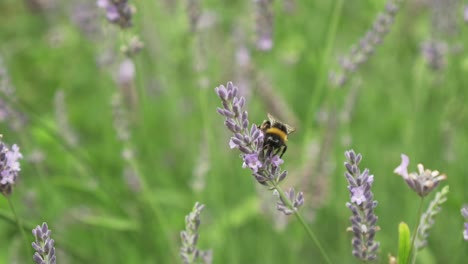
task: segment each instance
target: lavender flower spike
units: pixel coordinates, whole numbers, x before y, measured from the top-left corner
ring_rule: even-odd
[[[461,213],[465,220],[464,226],[463,237],[464,235],[464,240],[468,241],[468,205],[466,205],[461,209]]]
[[[257,182],[273,189],[277,189],[278,184],[284,180],[287,175],[287,171],[281,171],[280,165],[285,162],[277,155],[267,155],[263,149],[264,133],[253,123],[249,129],[248,113],[243,108],[245,104],[245,97],[237,97],[238,88],[232,82],[228,82],[226,88],[223,84],[215,88],[216,93],[221,100],[223,108],[217,108],[218,113],[225,118],[224,124],[233,134],[229,142],[229,147],[232,149],[236,148],[240,150],[243,161],[242,168],[249,168],[252,172],[253,176]],[[294,189],[290,189],[289,191],[284,193],[285,197],[281,197],[277,204],[277,209],[286,214],[291,214],[303,205],[304,199],[302,192],[295,193]]]
[[[32,232],[35,238],[35,242],[32,243],[32,246],[36,251],[33,257],[35,263],[40,264],[56,264],[56,258],[55,253],[54,240],[50,238],[51,232],[48,228],[47,223],[44,222],[41,227],[38,225]]]
[[[377,205],[377,201],[373,201],[373,194],[371,190],[372,184],[374,180],[374,175],[369,175],[369,171],[367,168],[361,173],[358,166],[362,158],[361,154],[356,154],[353,149],[345,152],[346,162],[344,163],[346,168],[345,176],[348,182],[348,189],[350,193],[350,198],[351,202],[347,202],[346,205],[351,211],[352,215],[350,219],[352,226],[347,229],[352,232],[354,236],[352,240],[353,249],[352,254],[359,259],[365,261],[375,260],[377,257],[376,253],[381,243],[374,241],[375,235],[379,228],[376,224],[378,217],[374,214],[374,209]]]
[[[15,185],[20,170],[20,165],[18,160],[23,158],[22,154],[19,152],[19,148],[15,143],[10,150],[1,140],[1,134],[0,136],[0,191],[4,196],[8,196],[11,194],[13,186]]]
[[[423,164],[417,164],[418,172],[414,172],[408,173],[407,168],[409,164],[409,158],[404,154],[401,155],[402,160],[401,164],[394,170],[394,174],[395,173],[403,177],[403,178],[410,188],[416,192],[419,196],[424,197],[426,196],[439,185],[441,181],[446,179],[448,177],[444,174],[440,174],[437,170],[432,171],[428,169],[425,170]]]
[[[205,206],[197,202],[196,202],[194,206],[192,211],[186,216],[185,220],[186,226],[186,230],[181,232],[182,246],[180,252],[180,254],[184,264],[200,263],[198,260],[200,260],[204,263],[208,264],[212,263],[212,254],[211,250],[206,251],[202,251],[197,248],[198,234],[198,230],[200,223],[200,217],[201,213]]]
[[[421,217],[420,222],[416,237],[415,244],[416,249],[419,251],[425,247],[426,247],[430,228],[434,225],[435,221],[435,217],[442,209],[441,207],[443,203],[447,201],[447,195],[449,191],[449,187],[445,186],[441,191],[437,192],[434,198],[431,202],[428,208],[425,213]]]

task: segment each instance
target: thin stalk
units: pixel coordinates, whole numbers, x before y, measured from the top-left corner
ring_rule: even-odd
[[[310,128],[312,127],[312,122],[314,114],[314,110],[318,107],[318,103],[323,99],[322,95],[325,91],[325,82],[328,76],[327,72],[329,65],[329,59],[333,49],[337,33],[343,7],[344,0],[338,0],[334,2],[332,13],[330,20],[328,24],[329,26],[327,29],[324,46],[318,67],[318,75],[314,83],[313,87],[314,91],[315,91],[313,95],[307,111],[307,127]],[[312,129],[307,129],[306,132],[305,140],[310,139],[310,134],[312,133]],[[306,146],[307,144],[303,145]]]
[[[23,227],[20,219],[17,214],[13,204],[10,198],[11,197],[7,197],[8,203],[13,214],[17,225],[20,232],[23,240],[25,244],[27,255],[33,256],[32,255],[32,250],[27,238]]]
[[[289,199],[285,194],[283,190],[279,186],[272,182],[274,188],[285,202],[290,209],[294,211],[294,214],[301,224],[302,224],[310,238],[312,239],[319,250],[324,259],[325,259],[326,263],[330,264],[332,263],[328,255],[321,244],[314,232],[312,231],[306,222],[303,217],[299,212],[299,211],[294,209],[293,205]]]
[[[407,263],[410,263],[410,260],[412,260],[411,263],[414,263],[416,259],[416,255],[417,251],[414,250],[414,245],[415,239],[417,235],[419,227],[422,210],[423,205],[424,197],[421,197],[417,215],[416,222],[413,234],[411,243],[410,250],[408,257]],[[412,256],[412,253],[414,253],[414,257],[410,257]]]

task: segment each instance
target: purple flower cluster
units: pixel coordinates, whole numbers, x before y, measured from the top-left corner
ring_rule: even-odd
[[[180,253],[184,264],[199,263],[197,260],[201,260],[202,262],[207,264],[212,262],[212,254],[211,250],[205,251],[198,250],[196,246],[198,239],[198,229],[200,225],[200,217],[201,213],[205,206],[197,202],[196,202],[191,212],[185,217],[186,229],[181,232],[182,247],[181,248]]]
[[[376,253],[381,243],[374,241],[375,235],[379,228],[376,224],[378,217],[375,215],[374,210],[378,202],[373,200],[373,194],[371,189],[374,179],[374,175],[369,175],[369,171],[367,168],[361,173],[358,166],[362,158],[361,154],[356,154],[353,149],[345,152],[346,162],[344,163],[346,168],[345,176],[348,182],[348,189],[350,193],[350,198],[351,202],[347,202],[346,205],[352,212],[351,221],[352,225],[349,229],[354,235],[352,240],[353,250],[352,252],[354,256],[364,261],[368,261],[375,260],[377,257]]]
[[[464,240],[468,241],[468,205],[466,205],[461,209],[461,213],[465,220],[463,234]]]
[[[446,42],[433,40],[429,40],[431,41],[426,41],[422,43],[421,48],[421,53],[430,69],[437,71],[443,69],[447,64],[447,53],[449,52],[449,48]]]
[[[128,4],[128,0],[97,0],[97,5],[101,8],[106,10],[106,15],[107,19],[110,23],[115,24],[122,28],[127,28],[132,26],[132,16],[136,10]]]
[[[56,258],[55,253],[54,240],[50,236],[52,231],[48,229],[48,225],[44,222],[41,227],[38,225],[34,230],[33,228],[32,233],[35,238],[35,242],[32,243],[32,246],[36,251],[33,257],[35,263],[40,264],[56,264]]]
[[[338,87],[342,87],[349,81],[351,74],[357,71],[361,65],[365,63],[373,54],[377,46],[381,44],[384,38],[390,30],[399,7],[399,1],[389,0],[385,7],[385,10],[379,14],[372,27],[359,42],[359,44],[352,47],[349,54],[340,58],[339,62],[341,67],[341,73],[332,72],[330,75],[330,80],[332,84]]]
[[[264,136],[262,131],[254,124],[249,128],[248,112],[243,109],[245,102],[245,97],[237,97],[238,89],[232,82],[228,82],[226,87],[221,85],[215,89],[218,96],[222,100],[223,107],[217,109],[218,113],[225,118],[225,125],[233,134],[229,142],[230,149],[238,148],[241,152],[241,156],[243,160],[242,168],[249,168],[257,182],[276,190],[279,183],[285,179],[287,175],[287,171],[281,170],[280,166],[284,161],[277,155],[267,155],[263,149],[263,142]],[[278,210],[286,213],[290,213],[302,206],[304,201],[303,193],[299,192],[296,197],[293,189],[285,193],[290,202],[285,202],[282,197],[278,203]]]
[[[19,151],[19,147],[15,144],[13,145],[11,150],[2,142],[0,140],[0,191],[3,195],[8,196],[11,194],[13,186],[16,183],[19,172],[21,169],[18,160],[24,157],[22,155]]]
[[[417,193],[421,198],[426,196],[439,185],[441,181],[446,179],[448,177],[444,174],[439,174],[439,171],[436,170],[432,171],[428,169],[425,170],[423,164],[417,164],[418,172],[414,172],[408,173],[407,168],[409,164],[409,157],[404,154],[401,154],[402,163],[394,170],[394,174],[395,173],[403,177],[403,178],[410,188]]]

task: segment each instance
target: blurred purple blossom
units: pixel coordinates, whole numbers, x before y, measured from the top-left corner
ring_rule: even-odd
[[[132,84],[134,80],[135,76],[135,66],[133,62],[130,58],[127,58],[121,62],[119,66],[118,74],[117,78],[118,80],[119,86],[128,86]]]
[[[465,5],[463,13],[464,21],[468,23],[468,5]]]
[[[400,1],[396,0],[388,0],[383,12],[379,13],[371,28],[366,33],[359,41],[358,43],[352,46],[348,54],[339,58],[339,63],[341,68],[338,72],[332,71],[329,75],[329,80],[331,84],[337,87],[342,87],[346,85],[353,73],[357,71],[361,65],[368,61],[373,54],[377,46],[381,45],[384,39],[389,32],[394,22],[395,17],[399,9]]]
[[[128,0],[97,0],[97,6],[105,10],[107,19],[109,22],[117,25],[122,28],[127,28],[132,26],[132,16],[135,12],[134,8],[128,4]]]
[[[463,234],[464,240],[467,240],[468,242],[468,205],[466,205],[461,209],[461,213],[465,220]]]
[[[256,30],[257,37],[256,46],[258,50],[263,51],[268,51],[272,49],[273,45],[273,0],[254,0],[255,8]]]
[[[6,144],[0,141],[0,191],[3,195],[7,196],[11,195],[12,189],[16,182],[20,171],[21,170],[19,160],[23,158],[23,155],[19,152],[19,148],[15,143],[10,150],[6,145]]]
[[[447,63],[447,55],[449,51],[449,48],[446,42],[441,41],[431,40],[422,43],[421,48],[421,52],[427,64],[431,69],[435,71],[443,69]]]

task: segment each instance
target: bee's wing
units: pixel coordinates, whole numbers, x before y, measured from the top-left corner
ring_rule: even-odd
[[[278,121],[274,116],[269,113],[267,113],[268,118],[271,124],[278,123],[282,123]]]
[[[280,121],[279,120],[269,113],[267,113],[268,118],[271,124],[278,123],[282,124],[286,127],[287,133],[288,134],[292,133],[297,130],[293,127]]]
[[[293,127],[287,124],[284,124],[286,128],[287,132],[287,134],[288,134],[292,133],[296,131],[296,128]]]

